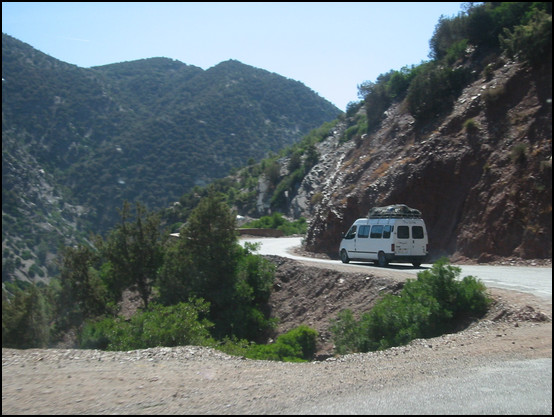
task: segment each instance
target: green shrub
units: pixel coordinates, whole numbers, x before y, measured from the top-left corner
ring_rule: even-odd
[[[246,283],[251,293],[252,300],[256,306],[261,307],[269,300],[274,282],[275,270],[275,265],[271,262],[261,256],[255,255],[253,252],[258,249],[258,245],[246,243],[244,254],[239,260],[237,270],[238,282],[242,282]]]
[[[282,225],[277,228],[280,230],[287,236],[295,234],[305,234],[307,230],[307,222],[304,217],[300,217],[300,218],[291,222],[287,221]]]
[[[42,278],[44,278],[45,274],[44,272],[37,263],[33,263],[30,268],[29,271],[30,276],[34,276],[35,274]]]
[[[314,155],[315,161],[306,161],[307,168],[303,167],[299,168],[283,178],[277,185],[270,200],[270,204],[273,209],[279,209],[286,207],[288,200],[300,185],[309,168],[317,163],[317,156]]]
[[[252,228],[275,229],[283,231],[284,235],[301,234],[306,233],[307,227],[306,219],[302,217],[292,222],[284,218],[282,214],[278,212],[274,212],[271,216],[263,216],[259,219],[251,221],[243,225],[242,228]]]
[[[237,298],[236,302],[229,311],[227,316],[219,318],[216,324],[223,328],[229,330],[224,333],[215,331],[215,336],[219,338],[226,335],[231,335],[241,339],[254,340],[258,340],[270,330],[275,327],[275,320],[267,317],[260,308],[249,304],[252,302],[250,298],[244,298],[242,301]],[[250,293],[251,288],[244,284],[240,286]]]
[[[314,206],[318,204],[322,201],[324,197],[323,193],[319,192],[317,192],[313,194],[310,200],[310,204],[313,206]]]
[[[243,339],[231,338],[225,338],[213,347],[228,354],[238,356],[243,356],[250,359],[295,362],[304,362],[312,359],[316,351],[316,347],[317,331],[304,325],[301,325],[278,337],[274,344],[256,344]]]
[[[459,68],[453,69],[431,62],[420,65],[415,76],[408,89],[407,96],[407,102],[409,110],[413,117],[418,121],[425,121],[430,120],[440,113],[449,110],[471,77],[470,71],[465,68]]]
[[[299,357],[306,360],[312,359],[316,351],[316,345],[317,331],[314,330],[305,325],[301,325],[278,337],[276,341],[276,345],[282,344],[290,346],[297,352]]]
[[[266,345],[254,345],[249,348],[245,356],[252,359],[297,362],[307,361],[312,359],[316,351],[316,347],[317,331],[305,325],[301,325],[277,338],[275,343]]]
[[[402,298],[390,295],[386,295],[374,308],[371,312],[362,316],[360,323],[361,336],[360,340],[361,344],[359,348],[361,352],[385,349],[395,346],[404,345],[416,338],[422,337],[426,334],[432,334],[431,329],[434,324],[433,316],[437,313],[438,307],[436,301],[421,291],[416,291],[417,302],[412,302]]]
[[[483,315],[487,312],[490,303],[490,299],[486,294],[486,289],[483,283],[479,281],[473,276],[467,276],[462,279],[463,280],[459,286],[457,302],[457,310],[458,318],[461,319],[465,316],[472,317],[479,317]]]
[[[345,138],[344,141],[341,140],[341,142],[344,142],[351,140],[354,136],[358,134],[358,125],[355,125],[350,127],[345,131],[344,138]]]
[[[111,318],[103,318],[103,319],[88,321],[84,325],[80,335],[80,347],[87,349],[99,349],[103,350],[107,349],[112,340],[121,339],[123,336],[124,326],[120,324],[119,320]]]
[[[483,93],[483,97],[487,110],[494,110],[498,104],[505,95],[507,90],[503,86],[499,86],[495,88],[489,88]]]
[[[545,57],[551,56],[552,44],[552,16],[545,12],[540,10],[534,10],[532,14],[530,21],[526,24],[519,25],[510,30],[510,28],[503,28],[503,32],[499,37],[500,44],[503,50],[508,56],[537,65],[546,61]]]
[[[351,311],[347,310],[340,313],[337,319],[332,322],[331,330],[337,353],[360,352],[373,351],[406,344],[413,339],[435,337],[445,333],[454,331],[469,319],[480,317],[487,311],[490,300],[486,294],[486,287],[474,277],[466,276],[461,281],[457,279],[461,272],[460,268],[449,265],[447,258],[442,258],[434,264],[432,268],[418,273],[417,280],[408,280],[398,297],[387,293],[368,313],[363,314],[359,321],[355,320]]]
[[[364,103],[366,110],[366,114],[367,134],[377,129],[384,117],[384,112],[389,108],[393,101],[393,99],[387,90],[387,83],[390,79],[392,75],[392,71],[388,73],[379,75],[375,83],[367,81],[358,86],[358,95],[363,97]],[[348,136],[345,138],[350,139],[357,131],[357,127],[355,130],[347,131]]]
[[[332,319],[330,330],[333,335],[333,339],[335,346],[335,352],[338,354],[344,354],[352,352],[357,352],[361,344],[360,339],[361,333],[359,324],[351,311],[349,309],[340,311],[336,319]]]
[[[81,347],[122,351],[127,350],[141,349],[160,346],[173,346],[192,345],[203,346],[213,344],[209,331],[213,324],[199,316],[208,313],[209,304],[201,300],[196,300],[188,303],[181,303],[167,307],[157,304],[151,304],[151,310],[135,314],[129,321],[125,321],[120,318],[108,318],[98,321],[86,323],[80,336]]]
[[[521,143],[514,145],[510,153],[510,158],[512,162],[519,165],[524,165],[527,160],[527,155],[528,151],[526,145],[522,143]]]
[[[470,134],[474,134],[478,132],[479,130],[479,126],[477,122],[473,119],[468,119],[464,124],[464,128],[467,133]]]
[[[245,339],[239,339],[235,337],[224,337],[224,338],[216,342],[212,347],[225,353],[230,355],[246,357],[248,351],[255,343],[249,341]]]
[[[452,65],[459,59],[463,58],[466,52],[468,45],[468,39],[463,39],[451,44],[446,53],[445,59],[448,65]]]
[[[483,75],[486,80],[489,81],[491,80],[494,74],[494,65],[492,64],[487,64],[483,71]]]

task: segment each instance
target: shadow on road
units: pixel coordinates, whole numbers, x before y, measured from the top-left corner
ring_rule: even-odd
[[[352,261],[349,263],[357,265],[366,265],[364,266],[379,268],[384,269],[388,269],[402,271],[424,270],[430,269],[430,267],[423,266],[415,267],[411,265],[401,265],[393,264],[395,265],[390,264],[384,267],[380,267],[371,262],[372,263],[364,262],[356,262]]]

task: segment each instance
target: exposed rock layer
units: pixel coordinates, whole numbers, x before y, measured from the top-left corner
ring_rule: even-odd
[[[419,126],[402,103],[394,105],[385,113],[386,117],[376,132],[343,145],[336,144],[335,151],[327,154],[314,169],[319,174],[320,184],[315,184],[313,176],[307,176],[300,189],[320,193],[322,197],[317,206],[304,245],[306,250],[337,256],[341,235],[357,217],[365,217],[371,207],[400,203],[419,209],[428,227],[432,260],[444,255],[456,258],[468,258],[482,262],[490,262],[500,257],[537,258],[552,258],[552,144],[551,71],[535,72],[517,63],[509,62],[497,69],[489,79],[481,78],[466,88],[458,98],[450,113],[441,115],[425,126]]]

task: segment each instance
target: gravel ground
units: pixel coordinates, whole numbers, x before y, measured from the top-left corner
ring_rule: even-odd
[[[440,387],[455,387],[458,382],[486,374],[488,378],[499,370],[516,369],[522,364],[532,364],[535,380],[526,379],[502,394],[507,397],[535,391],[540,398],[526,397],[535,406],[521,410],[522,414],[551,414],[552,356],[552,302],[511,291],[493,290],[494,304],[487,316],[461,332],[431,339],[417,340],[408,345],[377,352],[329,357],[323,360],[300,364],[250,360],[226,355],[213,349],[190,346],[167,348],[163,347],[125,352],[67,349],[2,349],[2,414],[317,414],[434,413],[459,414],[460,410],[449,408],[451,399]],[[406,389],[416,387],[426,390],[427,398],[433,399],[432,404],[413,400],[421,408],[400,409],[400,403],[409,404]],[[468,414],[511,414],[513,409],[491,409],[476,401],[466,409]],[[329,279],[338,289],[320,297],[339,293],[356,295],[356,291],[345,291],[344,283],[360,281],[344,276],[339,282],[332,274]],[[286,298],[286,282],[281,280],[279,297]],[[492,386],[479,387],[493,395],[497,388],[493,380]],[[466,399],[454,390],[448,395]],[[539,388],[535,379],[545,381]],[[412,391],[419,399],[422,391]],[[310,311],[304,311],[304,318],[310,316]],[[499,392],[498,401],[504,401]],[[307,299],[305,308],[311,307]],[[299,291],[296,286],[289,291]]]
[[[357,392],[363,388],[375,394],[404,386],[408,380],[413,387],[440,377],[490,366],[498,362],[551,358],[551,322],[512,324],[483,322],[460,333],[430,339],[413,341],[410,345],[372,353],[347,355],[323,361],[299,364],[249,360],[229,356],[207,348],[192,347],[158,348],[126,352],[107,352],[92,350],[39,349],[23,350],[2,349],[2,414],[292,414],[329,402],[340,405],[342,396]]]

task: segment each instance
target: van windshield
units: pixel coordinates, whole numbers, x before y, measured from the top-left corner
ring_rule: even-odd
[[[356,235],[357,226],[353,225],[349,230],[344,237],[344,239],[353,239]]]

